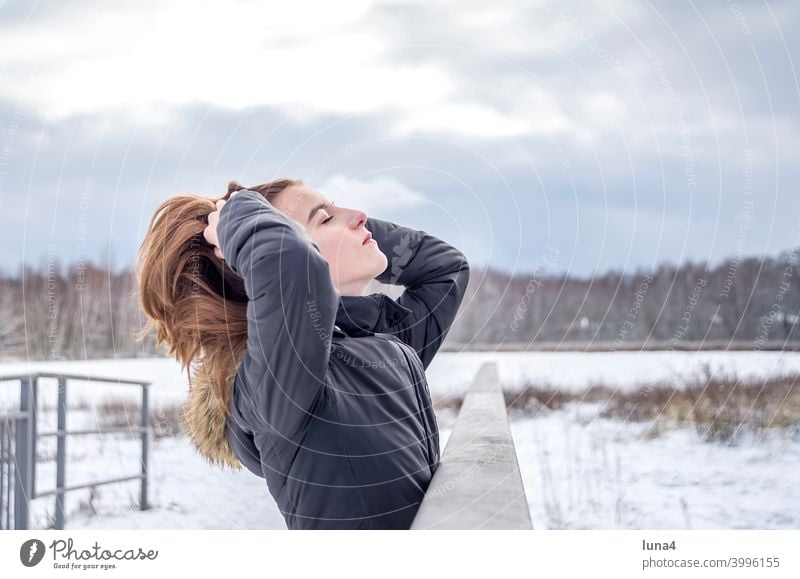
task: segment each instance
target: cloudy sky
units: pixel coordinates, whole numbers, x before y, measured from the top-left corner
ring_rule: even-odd
[[[718,261],[727,256],[776,254],[800,240],[800,84],[798,80],[800,7],[794,2],[544,2],[396,2],[116,1],[0,1],[0,268],[14,272],[24,261],[39,266],[54,258],[127,266],[132,262],[153,210],[165,198],[188,191],[211,197],[223,194],[230,179],[253,185],[281,176],[300,177],[340,205],[363,208],[368,214],[430,231],[463,249],[474,266],[486,264],[512,272],[564,272],[587,277],[612,269],[646,270],[661,262]]]

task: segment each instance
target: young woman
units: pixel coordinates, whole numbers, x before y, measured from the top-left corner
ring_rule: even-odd
[[[250,188],[232,181],[225,198],[215,201],[190,195],[176,196],[164,202],[154,214],[137,265],[141,303],[150,321],[143,334],[157,327],[159,344],[165,341],[185,369],[191,365],[189,397],[182,420],[197,449],[214,464],[246,469],[264,478],[290,529],[408,529],[439,462],[439,435],[425,374],[456,316],[469,280],[468,262],[459,250],[428,233],[369,217],[362,211],[338,206],[300,180],[283,179]],[[382,293],[365,294],[371,279],[406,287],[397,301]]]

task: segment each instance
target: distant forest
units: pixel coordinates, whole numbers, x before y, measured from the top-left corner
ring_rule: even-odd
[[[492,269],[472,268],[469,288],[462,309],[445,342],[446,349],[493,348],[525,349],[544,344],[601,344],[603,349],[627,349],[653,343],[660,349],[683,349],[691,343],[727,345],[736,342],[748,349],[759,349],[800,340],[800,283],[796,278],[800,246],[776,257],[728,259],[715,266],[688,262],[680,266],[664,264],[651,271],[627,273],[612,271],[586,279],[537,271],[512,276]],[[135,335],[145,323],[132,270],[113,271],[89,264],[63,266],[56,261],[36,269],[25,265],[16,274],[0,276],[0,353],[5,357],[41,360],[138,357],[164,355],[163,348],[156,348],[152,334],[145,342],[136,342]],[[385,290],[395,298],[403,289],[374,284],[368,292]]]

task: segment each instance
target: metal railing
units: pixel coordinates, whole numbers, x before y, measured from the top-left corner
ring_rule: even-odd
[[[141,483],[140,494],[140,510],[148,510],[149,386],[149,382],[73,374],[37,372],[27,374],[0,376],[0,382],[20,381],[20,396],[19,411],[11,414],[0,415],[0,488],[0,529],[28,529],[30,504],[33,499],[49,496],[55,496],[55,529],[64,529],[64,495],[68,492],[85,488],[139,479]],[[113,432],[139,432],[141,441],[141,470],[138,474],[91,482],[79,485],[66,486],[66,436],[108,433]],[[116,427],[68,431],[66,427],[67,411],[67,380],[140,386],[142,390],[140,425],[136,427]],[[38,432],[38,378],[54,378],[58,380],[57,430],[48,432]],[[37,492],[36,463],[36,451],[38,438],[56,436],[56,483],[53,489]],[[13,522],[11,517],[13,507]]]
[[[533,529],[513,440],[510,430],[502,387],[495,362],[482,364],[463,402],[453,429],[439,463],[410,529]]]

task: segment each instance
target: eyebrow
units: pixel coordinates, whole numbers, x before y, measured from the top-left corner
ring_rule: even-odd
[[[326,203],[321,203],[313,207],[309,213],[309,214],[307,222],[309,225],[314,216],[317,212],[318,211],[325,208],[330,204],[332,205],[332,202],[324,202]]]

